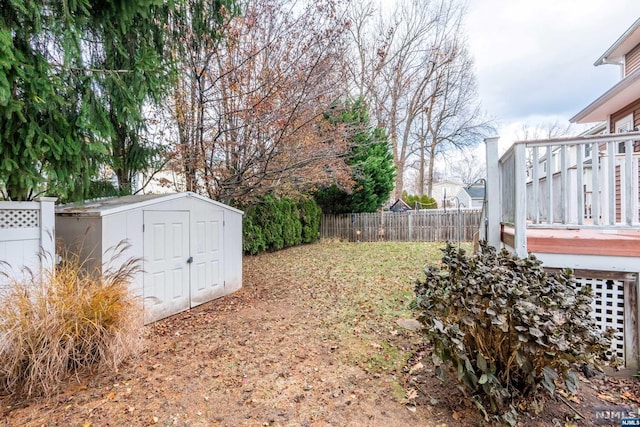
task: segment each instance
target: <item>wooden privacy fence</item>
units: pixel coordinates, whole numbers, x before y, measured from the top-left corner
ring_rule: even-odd
[[[337,238],[343,240],[367,242],[384,241],[472,241],[474,235],[479,229],[481,221],[481,210],[475,209],[449,209],[445,210],[426,210],[399,212],[392,212],[388,211],[373,213],[364,213],[337,215],[323,215],[320,230],[320,238]]]

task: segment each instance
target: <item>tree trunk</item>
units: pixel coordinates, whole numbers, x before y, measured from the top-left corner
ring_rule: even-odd
[[[435,137],[432,139],[429,151],[429,156],[428,173],[427,180],[428,184],[427,193],[428,197],[432,197],[433,177],[434,173],[435,153],[437,145],[437,141]]]

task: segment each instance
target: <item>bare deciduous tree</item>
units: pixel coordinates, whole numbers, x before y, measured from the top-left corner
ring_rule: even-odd
[[[447,176],[452,178],[453,180],[461,183],[467,186],[471,185],[475,183],[486,176],[486,166],[485,162],[480,160],[476,154],[468,150],[463,150],[459,155],[445,161],[445,166],[447,169]]]
[[[195,45],[194,60],[184,61],[189,78],[184,87],[176,91],[173,114],[178,125],[179,142],[174,153],[174,166],[184,174],[187,188],[226,202],[245,203],[265,193],[289,194],[306,191],[322,182],[350,181],[350,172],[342,158],[346,152],[346,143],[340,129],[332,128],[324,116],[329,106],[343,96],[341,59],[344,53],[343,37],[347,24],[336,0],[323,0],[301,4],[293,0],[244,0],[238,3],[243,15],[222,22],[225,39],[212,40],[203,46]]]
[[[368,99],[379,125],[388,128],[397,170],[395,196],[400,198],[404,185],[404,173],[413,158],[417,160],[420,180],[429,182],[428,191],[430,195],[435,158],[451,149],[475,144],[487,129],[488,124],[482,121],[480,109],[476,100],[476,83],[461,24],[465,9],[460,2],[444,0],[435,1],[409,0],[400,2],[388,19],[380,17],[375,25],[371,24],[374,18],[373,6],[365,1],[357,2],[351,16],[353,21],[350,34],[356,54],[352,61],[351,76],[354,80],[352,90]],[[374,28],[372,35],[366,32]]]
[[[425,116],[427,131],[424,141],[425,147],[422,159],[426,156],[428,163],[426,176],[424,176],[424,166],[421,170],[421,175],[427,184],[427,194],[431,197],[434,168],[435,162],[438,156],[444,156],[453,149],[460,150],[474,145],[481,141],[484,136],[492,130],[490,122],[484,119],[477,98],[476,80],[473,71],[473,65],[460,30],[458,30],[446,44],[443,53],[448,59],[445,66],[439,67],[433,80],[429,96],[422,111]]]
[[[543,139],[550,139],[573,135],[577,133],[571,123],[562,124],[557,120],[547,120],[535,124],[531,123],[523,123],[515,134],[516,141],[525,141]]]

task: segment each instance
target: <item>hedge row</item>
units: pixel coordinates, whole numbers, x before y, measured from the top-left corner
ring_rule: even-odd
[[[276,250],[305,243],[314,242],[318,239],[321,215],[321,211],[314,199],[304,199],[296,203],[290,199],[286,198],[277,199],[272,196],[266,196],[258,203],[245,209],[245,215],[243,219],[243,249],[245,253],[253,255],[261,252]]]

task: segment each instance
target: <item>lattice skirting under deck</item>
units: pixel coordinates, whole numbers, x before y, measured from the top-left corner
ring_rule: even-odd
[[[593,292],[594,297],[592,301],[592,316],[595,318],[597,326],[604,331],[610,328],[617,330],[611,344],[611,354],[615,354],[623,363],[625,360],[625,347],[624,315],[625,311],[624,307],[625,303],[624,292],[624,281],[609,279],[576,277],[576,287],[581,288],[584,286],[590,286]]]

